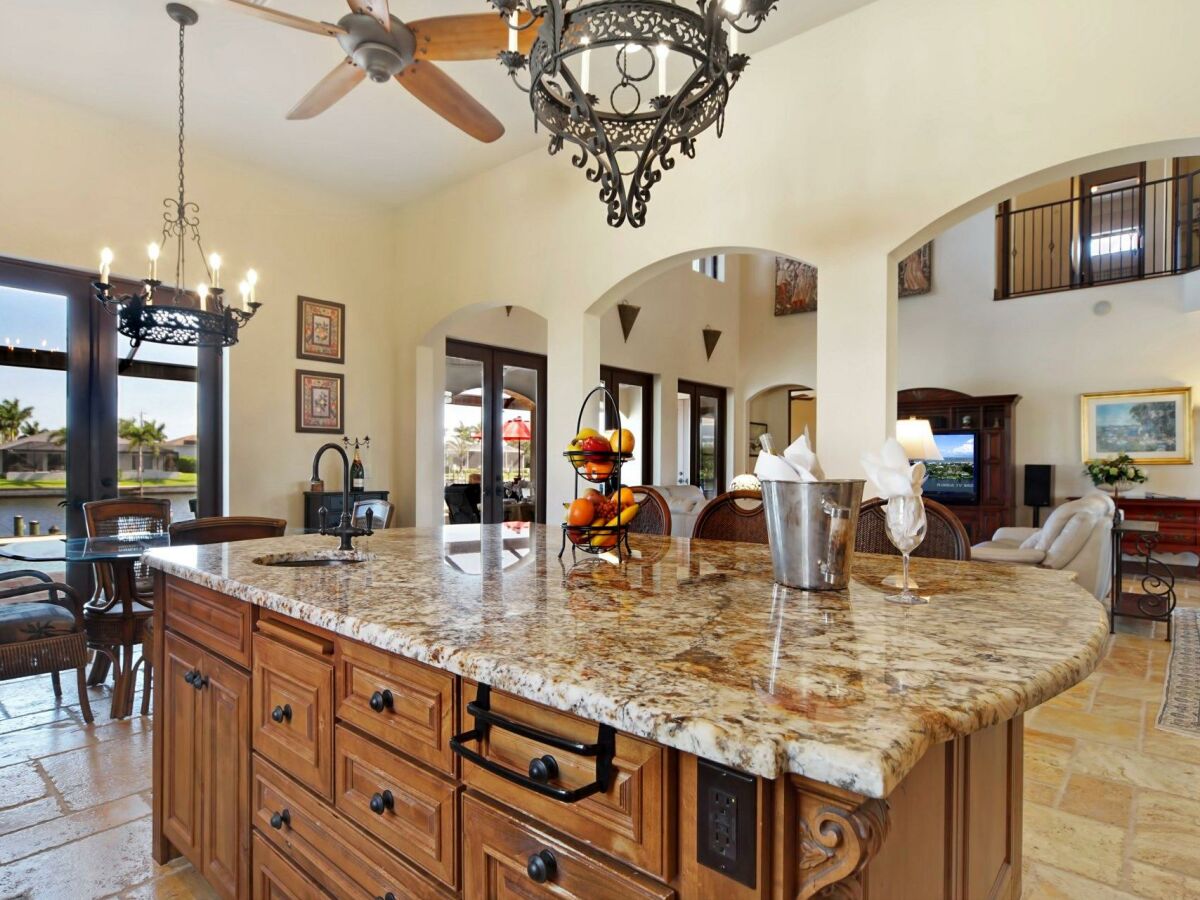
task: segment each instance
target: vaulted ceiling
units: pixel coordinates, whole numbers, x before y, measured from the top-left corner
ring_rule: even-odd
[[[193,0],[201,22],[187,33],[188,140],[228,156],[267,166],[327,186],[396,205],[544,145],[544,137],[534,134],[526,95],[515,89],[496,61],[446,62],[442,67],[502,120],[508,132],[494,144],[481,144],[448,125],[396,84],[363,84],[322,115],[308,121],[285,121],[287,110],[344,57],[336,41],[251,18],[205,0]],[[161,0],[5,0],[0,16],[0,92],[6,82],[112,115],[174,132],[176,111],[176,26],[167,17]],[[870,0],[783,0],[762,29],[742,46],[751,53],[867,4]],[[491,10],[486,0],[391,0],[392,13],[402,19]],[[345,0],[264,0],[262,4],[318,20],[335,21],[347,11]]]

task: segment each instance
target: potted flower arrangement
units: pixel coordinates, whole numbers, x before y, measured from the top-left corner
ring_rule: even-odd
[[[1112,491],[1115,500],[1119,495],[1119,491],[1132,485],[1146,482],[1148,477],[1143,469],[1135,465],[1131,457],[1123,453],[1113,458],[1089,460],[1084,467],[1084,473],[1089,476],[1095,486],[1102,490]]]

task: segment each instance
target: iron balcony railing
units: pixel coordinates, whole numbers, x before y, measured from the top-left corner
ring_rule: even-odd
[[[998,299],[1184,273],[1200,266],[1200,171],[1112,189],[1020,209],[1002,205],[997,215]]]

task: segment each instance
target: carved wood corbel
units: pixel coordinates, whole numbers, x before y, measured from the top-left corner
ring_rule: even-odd
[[[816,897],[822,900],[862,900],[861,873],[886,839],[890,824],[886,800],[864,799],[856,805],[829,797],[802,793],[798,797],[799,835],[799,900]]]

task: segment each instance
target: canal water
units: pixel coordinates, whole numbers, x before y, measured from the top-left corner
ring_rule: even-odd
[[[0,491],[0,537],[13,537],[13,518],[17,515],[24,515],[26,536],[30,533],[30,522],[39,521],[41,534],[47,534],[55,526],[63,533],[66,527],[66,509],[58,505],[64,495],[6,497]],[[173,521],[193,518],[187,501],[195,496],[194,492],[180,493],[153,492],[148,489],[145,496],[149,498],[165,498],[171,501]]]

